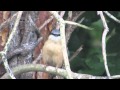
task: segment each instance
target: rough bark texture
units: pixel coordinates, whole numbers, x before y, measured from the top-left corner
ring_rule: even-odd
[[[13,51],[17,48],[21,47],[22,46],[28,46],[29,48],[29,44],[32,43],[34,43],[32,44],[36,43],[37,39],[37,36],[35,32],[35,28],[31,24],[28,19],[28,15],[32,15],[31,16],[34,22],[36,21],[38,13],[38,11],[24,11],[24,12],[21,18],[19,25],[17,29],[17,31],[10,45],[8,52],[9,53]],[[16,66],[25,64],[30,63],[32,63],[33,59],[32,56],[33,58],[32,54],[33,56],[33,48],[32,50],[28,52],[28,51],[23,52],[20,54],[18,54],[9,59],[9,64],[11,68],[15,67]],[[24,73],[20,75],[19,75],[15,78],[22,79],[28,79],[32,78],[32,72],[27,72],[29,73]],[[9,35],[12,30],[14,25],[15,20],[12,20],[12,21],[9,26]],[[17,12],[15,11],[11,11],[11,16]],[[5,69],[4,71],[2,69],[1,74],[3,74],[3,71],[5,74]],[[1,64],[0,66],[3,68]]]

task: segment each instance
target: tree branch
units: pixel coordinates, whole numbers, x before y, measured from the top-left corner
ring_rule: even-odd
[[[16,32],[17,28],[19,24],[20,19],[23,12],[24,11],[19,11],[17,17],[12,31],[5,46],[2,54],[2,60],[4,64],[6,70],[9,75],[12,79],[16,79],[15,78],[8,64],[7,57],[8,47],[9,49],[10,43]]]
[[[110,77],[111,79],[110,74],[107,63],[106,50],[106,38],[108,31],[109,33],[109,28],[108,27],[104,16],[102,11],[98,11],[99,16],[100,15],[104,28],[103,34],[102,37],[102,51],[104,63],[105,68],[107,75],[110,80]]]
[[[81,11],[78,13],[73,12],[69,12],[68,15],[69,15],[67,19],[67,20],[71,21],[76,22],[79,17],[83,14],[85,13],[85,11]],[[73,25],[75,26],[69,25],[68,26],[66,29],[66,36],[67,44],[69,40],[72,33],[75,29],[77,26]],[[75,13],[75,15],[73,14]],[[73,18],[72,19],[72,17],[73,17]],[[81,22],[80,21],[80,23],[81,23]]]
[[[8,61],[11,60],[9,59],[16,55],[21,54],[23,53],[21,52],[29,52],[35,48],[43,39],[41,36],[36,43],[30,43],[28,47],[28,44],[27,46],[25,45],[18,47],[14,50],[12,52],[8,52],[7,57]],[[2,56],[3,51],[1,51],[0,54]],[[3,61],[0,61],[0,65],[2,62]]]
[[[107,11],[104,11],[104,12],[107,16],[115,21],[115,22],[120,23],[120,20],[119,20]]]
[[[46,25],[51,21],[52,21],[53,17],[52,15],[51,17],[44,22],[39,28],[39,31]]]
[[[61,11],[60,14],[60,15],[62,19],[65,13],[65,11]],[[56,28],[56,29],[60,29],[60,25],[57,21]]]
[[[0,25],[0,32],[5,29],[2,29],[6,27],[4,26],[7,26],[11,21],[15,19],[15,18],[18,14],[18,12],[16,13],[11,17],[5,21]]]
[[[84,46],[80,46],[72,56],[70,59],[70,62],[82,51],[83,47]]]
[[[82,28],[89,30],[93,30],[94,29],[87,26],[74,22],[70,21],[65,21],[66,24],[69,24],[81,27]]]
[[[31,24],[35,27],[35,31],[38,37],[40,37],[40,34],[39,29],[33,21],[31,17],[31,15],[28,15],[29,20]]]
[[[40,64],[26,64],[24,65],[20,65],[16,67],[15,66],[12,70],[14,74],[14,75],[18,75],[23,73],[36,71],[45,72],[53,74],[63,76],[61,77],[67,78],[67,71],[63,69],[57,68],[51,66],[47,66]],[[80,74],[72,72],[70,73],[72,73],[72,77],[75,79],[107,79],[107,77],[97,76],[90,75],[86,74]],[[10,75],[9,77],[8,73],[5,73],[0,79],[10,79]]]
[[[38,57],[34,60],[33,61],[32,63],[35,64],[42,59],[42,57],[41,52]]]
[[[60,25],[60,32],[62,45],[63,54],[65,67],[68,75],[69,80],[70,79],[72,79],[71,71],[69,62],[68,57],[66,44],[65,33],[65,23],[63,19],[62,17],[61,19],[61,17],[58,13],[54,11],[50,11],[50,12],[58,21]]]

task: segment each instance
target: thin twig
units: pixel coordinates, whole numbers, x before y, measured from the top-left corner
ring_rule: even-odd
[[[28,15],[29,20],[31,24],[35,27],[35,31],[38,36],[40,36],[40,34],[39,29],[33,21],[31,17],[31,15]]]
[[[5,21],[0,25],[0,32],[5,29],[2,29],[6,27],[5,26],[9,24],[11,21],[15,19],[15,18],[18,14],[18,12],[16,13],[11,17]]]
[[[51,14],[57,19],[60,24],[60,33],[61,37],[62,47],[63,54],[65,67],[68,75],[69,80],[70,79],[72,79],[71,71],[69,62],[68,57],[66,44],[65,33],[65,23],[63,19],[62,17],[61,19],[61,17],[58,13],[54,11],[50,11]]]
[[[46,25],[51,21],[52,21],[53,17],[52,15],[51,17],[44,22],[39,28],[39,31]]]
[[[61,77],[67,78],[67,71],[63,69],[59,68],[51,67],[53,66],[48,66],[40,64],[23,64],[25,65],[20,65],[16,67],[15,66],[12,70],[15,76],[16,75],[17,75],[28,72],[35,72],[36,71],[41,72],[45,72],[53,74],[63,76]],[[80,74],[72,72],[71,72],[74,79],[107,79],[107,77],[99,76],[95,76],[87,74],[82,74],[78,73]],[[9,73],[5,73],[0,79],[10,79],[9,75],[7,74]]]
[[[102,11],[98,11],[99,16],[100,15],[104,28],[103,34],[102,37],[102,51],[104,63],[105,68],[107,75],[109,79],[111,78],[110,74],[107,63],[106,50],[106,38],[108,31],[109,33],[109,28],[108,27],[104,16]]]
[[[9,49],[10,43],[16,32],[20,19],[23,12],[24,11],[19,11],[17,17],[12,31],[9,37],[7,42],[3,51],[3,54],[2,59],[6,70],[9,75],[12,79],[15,79],[15,77],[10,68],[8,64],[7,57],[8,47]]]
[[[33,61],[32,63],[35,64],[42,59],[42,57],[41,52],[38,57],[34,60]]]
[[[29,43],[29,46],[26,46],[25,44],[21,46],[16,48],[16,49],[11,52],[9,52],[7,53],[7,57],[8,61],[11,60],[9,59],[16,55],[21,54],[24,52],[30,52],[31,50],[35,50],[34,49],[43,39],[43,37],[40,37],[36,43]],[[3,51],[1,51],[0,54],[2,56]],[[0,61],[0,65],[2,63],[1,59]]]
[[[73,13],[73,11],[69,11],[68,14],[68,15],[67,19],[71,20]]]
[[[65,12],[66,11],[61,11],[60,14],[61,18],[64,16]],[[56,28],[56,29],[60,29],[60,27],[59,23],[57,23]]]
[[[80,11],[80,12],[75,18],[74,16],[72,21],[74,21],[74,22],[82,15],[87,11]]]
[[[65,13],[65,11],[61,11],[60,14],[61,17],[63,17]]]
[[[75,29],[77,26],[68,25],[68,27],[66,28],[66,40],[67,40],[67,44],[68,44],[70,37],[72,33]],[[78,14],[74,15],[74,12],[72,13],[72,17],[70,18],[70,16],[68,16],[68,18],[66,20],[68,20],[68,21],[73,21],[73,22],[76,22],[77,20],[83,14],[85,13],[85,11],[80,11]],[[74,17],[72,18],[72,17]],[[83,23],[81,22],[81,23]],[[69,14],[68,14],[69,15]]]
[[[115,22],[120,23],[120,20],[115,17],[107,11],[104,11],[104,12],[107,16],[115,21]]]
[[[93,30],[94,29],[87,26],[74,22],[70,21],[65,21],[66,24],[69,24],[81,27],[82,28],[89,30]]]
[[[70,59],[70,62],[82,51],[83,47],[84,46],[80,46],[72,56]]]
[[[32,25],[38,30],[39,30],[36,25],[33,21],[31,17],[31,15],[28,15],[29,20]]]

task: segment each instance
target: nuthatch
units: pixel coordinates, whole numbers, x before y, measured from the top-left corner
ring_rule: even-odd
[[[58,68],[62,67],[63,63],[63,58],[62,47],[61,43],[60,30],[56,29],[52,30],[50,35],[49,35],[48,39],[45,43],[43,47],[42,52],[43,62],[47,65],[53,66],[57,68]]]

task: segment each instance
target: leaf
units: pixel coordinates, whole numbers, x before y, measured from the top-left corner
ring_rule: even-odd
[[[98,55],[94,55],[94,53],[92,56],[87,58],[86,60],[86,64],[87,64],[89,68],[90,66],[90,69],[80,70],[78,72],[86,73],[87,74],[98,75],[102,75],[105,71],[104,67],[104,63],[102,62],[101,61],[101,60]]]

